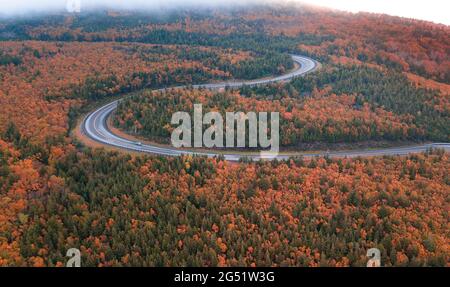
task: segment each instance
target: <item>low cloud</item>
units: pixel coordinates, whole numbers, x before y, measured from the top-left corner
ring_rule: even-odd
[[[243,6],[252,4],[285,3],[297,3],[301,2],[309,4],[324,6],[354,12],[362,11],[388,14],[432,21],[441,23],[450,24],[449,10],[450,6],[449,1],[439,0],[398,0],[318,0],[0,0],[0,16],[8,15],[9,16],[24,15],[32,13],[43,13],[65,11],[67,6],[67,1],[81,1],[81,11],[88,11],[98,8],[121,9],[145,11],[151,11],[166,10],[176,8],[201,8],[222,7],[227,8],[237,6]]]
[[[12,0],[0,0],[0,14],[9,15],[22,15],[32,13],[56,12],[65,10],[69,1],[80,1],[81,5],[81,11],[87,11],[99,8],[121,9],[134,10],[155,10],[176,8],[201,7],[219,7],[242,6],[252,4],[282,3],[287,1],[281,0]]]

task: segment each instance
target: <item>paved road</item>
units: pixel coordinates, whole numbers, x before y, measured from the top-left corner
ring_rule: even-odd
[[[168,156],[193,155],[201,155],[211,157],[219,155],[215,153],[196,152],[184,150],[180,150],[173,148],[142,144],[123,138],[112,133],[107,126],[107,120],[109,116],[117,107],[119,99],[96,110],[87,116],[82,124],[82,131],[84,135],[97,142],[106,145],[133,151]],[[432,147],[437,147],[450,151],[450,143],[435,143],[423,145],[393,148],[370,150],[361,150],[333,152],[280,154],[275,156],[269,155],[235,153],[223,154],[225,159],[231,161],[238,161],[242,158],[246,158],[254,160],[269,159],[277,159],[282,160],[294,156],[298,156],[311,157],[327,155],[331,157],[347,157],[370,156],[395,155],[404,155],[422,152]],[[296,69],[286,74],[279,77],[242,82],[230,82],[200,85],[195,85],[194,88],[218,89],[228,87],[240,87],[246,85],[250,86],[268,84],[268,83],[288,81],[296,77],[302,76],[313,71],[317,68],[318,62],[306,57],[293,55],[291,59],[299,65]],[[182,86],[174,88],[184,88]]]

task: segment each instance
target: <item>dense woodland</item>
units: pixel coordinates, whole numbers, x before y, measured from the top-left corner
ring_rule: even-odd
[[[255,71],[252,76],[263,77],[273,73],[280,73],[291,68],[293,64],[288,55],[278,55],[268,59],[264,56],[241,51],[206,47],[169,46],[165,45],[107,43],[51,42],[28,41],[20,42],[0,42],[1,62],[11,62],[0,66],[0,100],[2,112],[0,116],[0,128],[6,128],[9,122],[14,122],[23,134],[35,141],[45,142],[49,137],[59,137],[67,133],[70,120],[67,115],[75,116],[82,106],[108,97],[148,87],[159,88],[175,85],[230,80],[239,77],[250,69]],[[268,65],[278,67],[277,71],[266,69]]]
[[[398,116],[381,108],[374,108],[366,103],[359,102],[356,96],[340,94],[320,95],[308,97],[301,101],[292,98],[276,99],[259,99],[255,97],[244,97],[238,92],[234,91],[220,92],[200,91],[187,89],[183,91],[177,90],[162,92],[143,92],[132,96],[119,103],[118,109],[114,112],[113,124],[131,134],[139,135],[163,143],[169,143],[171,133],[176,126],[170,124],[173,112],[184,111],[190,113],[193,121],[193,104],[203,104],[203,114],[212,111],[219,111],[225,119],[225,112],[261,112],[280,111],[280,134],[282,146],[293,147],[300,144],[320,142],[331,143],[350,143],[371,140],[402,140],[415,139],[423,135],[423,131],[415,126],[410,116]],[[204,125],[205,131],[210,125]]]
[[[75,41],[119,41],[171,44],[203,45],[259,51],[271,51],[290,52],[301,51],[323,61],[339,58],[349,58],[416,74],[442,82],[450,83],[450,62],[448,54],[450,35],[448,26],[381,15],[361,13],[355,15],[328,11],[305,6],[297,7],[273,7],[261,6],[248,9],[231,9],[224,11],[209,9],[190,11],[167,11],[163,13],[135,13],[110,11],[102,13],[86,13],[79,16],[62,15],[29,19],[25,17],[17,21],[7,20],[0,23],[0,39]]]
[[[80,247],[84,266],[365,266],[367,248],[376,247],[382,251],[382,263],[387,266],[448,266],[450,261],[448,198],[450,190],[450,155],[439,150],[403,157],[340,159],[316,158],[310,161],[299,158],[283,162],[272,162],[231,164],[220,158],[173,158],[133,155],[109,151],[79,142],[73,131],[82,115],[101,102],[132,93],[121,105],[113,121],[124,130],[164,141],[171,129],[167,124],[172,110],[189,110],[198,101],[210,110],[281,111],[283,146],[296,148],[303,143],[357,143],[363,141],[449,141],[450,57],[450,35],[448,26],[371,14],[350,14],[305,7],[257,7],[224,11],[177,11],[160,14],[110,11],[0,19],[0,266],[65,266],[67,248]],[[162,93],[150,91],[162,87],[238,79],[248,79],[283,73],[293,68],[289,53],[308,55],[323,63],[320,71],[290,83],[217,92],[187,89]]]
[[[402,137],[419,140],[450,141],[450,109],[450,102],[449,91],[419,86],[409,81],[406,75],[393,71],[384,71],[372,67],[351,65],[347,66],[338,65],[336,67],[299,78],[285,85],[268,86],[250,89],[246,88],[242,89],[241,93],[246,96],[275,99],[292,98],[303,100],[320,94],[326,97],[333,95],[355,95],[354,108],[358,110],[366,105],[370,106],[372,111],[378,109],[382,109],[404,120],[410,127],[406,134],[399,134],[389,139],[398,139]]]
[[[64,251],[73,246],[81,247],[84,265],[91,266],[362,266],[366,263],[365,253],[368,248],[377,247],[381,249],[383,263],[388,266],[440,266],[448,264],[448,214],[444,209],[450,183],[448,155],[440,151],[402,158],[392,157],[346,160],[331,160],[324,158],[307,161],[295,159],[286,162],[229,164],[218,159],[186,158],[156,158],[134,157],[101,151],[76,151],[72,146],[67,152],[56,146],[51,148],[47,164],[22,156],[15,148],[1,141],[2,185],[2,239],[2,265],[62,266],[65,262]]]
[[[331,69],[315,73],[303,78],[299,78],[287,84],[278,84],[254,88],[245,87],[237,91],[215,92],[190,90],[182,91],[176,90],[163,93],[144,92],[128,98],[121,102],[114,118],[115,125],[129,132],[167,143],[173,128],[170,124],[171,115],[177,111],[193,112],[193,104],[199,103],[203,104],[205,113],[212,110],[219,111],[224,115],[226,111],[279,111],[281,115],[281,139],[284,146],[295,146],[301,143],[319,142],[332,143],[348,143],[371,140],[406,141],[419,141],[423,140],[444,141],[450,140],[450,114],[448,109],[449,99],[436,90],[417,87],[400,73],[380,71],[374,68],[353,66],[339,66]]]

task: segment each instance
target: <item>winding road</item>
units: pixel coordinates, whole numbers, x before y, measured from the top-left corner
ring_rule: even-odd
[[[356,157],[360,156],[364,157],[390,155],[404,155],[423,152],[431,148],[440,148],[450,152],[450,143],[435,143],[413,146],[378,149],[357,150],[333,152],[303,153],[284,153],[276,155],[267,155],[251,153],[247,154],[243,153],[233,153],[233,152],[222,154],[197,151],[181,150],[174,148],[141,143],[124,138],[113,133],[108,128],[107,121],[112,112],[116,109],[120,100],[116,100],[99,108],[93,112],[86,116],[81,126],[81,130],[83,135],[98,143],[109,146],[132,151],[166,156],[197,155],[213,157],[221,155],[228,161],[238,161],[243,158],[254,160],[273,159],[284,160],[294,156],[313,157],[322,156],[326,155],[330,157]],[[297,65],[294,70],[284,75],[272,78],[238,82],[240,81],[197,85],[192,86],[195,88],[202,88],[214,90],[228,87],[235,88],[244,86],[251,86],[262,85],[275,82],[284,82],[311,72],[317,69],[318,63],[312,59],[302,56],[292,55],[292,59]],[[171,89],[177,89],[184,88],[184,86],[180,86]]]

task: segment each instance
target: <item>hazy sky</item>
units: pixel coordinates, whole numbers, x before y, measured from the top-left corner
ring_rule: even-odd
[[[315,4],[353,12],[365,11],[369,12],[382,13],[399,16],[427,20],[450,25],[450,0],[303,0],[302,2]]]
[[[182,5],[196,4],[203,5],[219,4],[225,6],[235,4],[251,3],[274,2],[304,2],[354,12],[362,11],[382,13],[426,20],[442,23],[450,25],[450,0],[291,0],[289,1],[283,0],[184,0],[81,0],[81,8],[95,4],[106,5],[111,7],[140,8],[151,8],[170,7]],[[45,11],[62,9],[66,6],[66,2],[71,0],[0,0],[0,14],[21,14],[36,11],[40,12]]]

